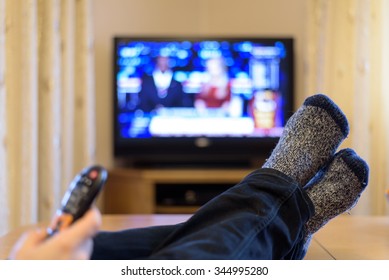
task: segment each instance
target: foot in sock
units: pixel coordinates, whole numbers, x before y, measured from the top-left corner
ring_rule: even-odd
[[[351,149],[344,149],[335,154],[335,155],[328,165],[317,173],[317,174],[304,188],[307,194],[310,198],[315,208],[315,215],[306,223],[306,243],[308,244],[313,234],[317,231],[333,218],[346,211],[350,210],[357,202],[361,194],[366,187],[368,182],[369,168],[365,161],[361,158]]]
[[[304,103],[293,115],[288,121],[281,137],[270,157],[263,166],[265,168],[272,168],[282,172],[296,180],[303,187],[334,154],[341,143],[347,136],[349,131],[349,127],[346,117],[334,102],[324,95],[318,94],[306,99]]]

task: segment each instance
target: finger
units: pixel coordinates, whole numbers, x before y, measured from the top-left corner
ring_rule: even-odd
[[[78,246],[82,243],[87,239],[92,237],[96,234],[100,227],[101,223],[101,215],[97,208],[93,208],[88,210],[83,217],[78,220],[71,226],[61,231],[61,234],[64,235],[64,239],[72,240],[73,245]]]
[[[25,247],[31,247],[35,246],[40,243],[44,241],[46,237],[46,232],[41,228],[38,229],[29,231],[22,236],[20,240],[21,244],[22,242]]]
[[[25,233],[20,237],[11,250],[9,258],[11,259],[15,259],[16,258],[18,253],[25,250],[31,250],[29,249],[34,248],[39,244],[40,244],[45,240],[47,235],[45,231],[40,228],[35,230],[31,230]]]

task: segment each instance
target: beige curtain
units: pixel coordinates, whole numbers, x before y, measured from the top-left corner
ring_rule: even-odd
[[[307,35],[304,61],[305,67],[305,96],[318,92],[326,93],[334,99],[346,113],[350,122],[351,134],[343,146],[354,148],[361,156],[367,160],[370,167],[370,180],[368,189],[363,195],[361,200],[353,212],[361,214],[386,214],[388,210],[384,195],[385,189],[389,187],[389,56],[389,0],[307,0]]]
[[[61,198],[71,180],[80,169],[95,162],[95,111],[93,50],[92,13],[91,0],[0,0],[0,235],[20,225],[49,220],[60,203]]]

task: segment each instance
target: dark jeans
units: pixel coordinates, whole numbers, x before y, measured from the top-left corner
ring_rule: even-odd
[[[304,246],[304,225],[313,214],[314,207],[310,199],[296,182],[284,174],[273,169],[260,169],[253,172],[236,185],[213,199],[203,206],[187,221],[181,224],[169,226],[159,226],[113,232],[101,232],[95,237],[92,259],[268,259],[302,259],[305,255]]]

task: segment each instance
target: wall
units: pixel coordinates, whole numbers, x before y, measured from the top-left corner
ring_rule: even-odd
[[[387,31],[389,27],[389,1],[385,0],[370,1],[366,0],[308,0],[307,5],[307,50],[304,60],[304,91],[309,92],[317,91],[326,93],[340,106],[347,116],[350,127],[350,135],[341,146],[353,148],[370,166],[368,187],[352,213],[381,215],[389,213],[389,205],[384,197],[389,184],[389,101],[388,97],[389,83],[388,77],[389,69],[389,37]]]
[[[232,0],[112,0],[94,0],[95,63],[97,120],[97,161],[109,167],[113,165],[112,154],[112,59],[112,38],[116,35],[132,35],[137,36],[142,35],[213,36],[290,36],[296,39],[295,53],[296,57],[296,104],[300,104],[304,98],[302,87],[302,54],[304,46],[304,31],[306,0],[242,0],[238,1]]]

